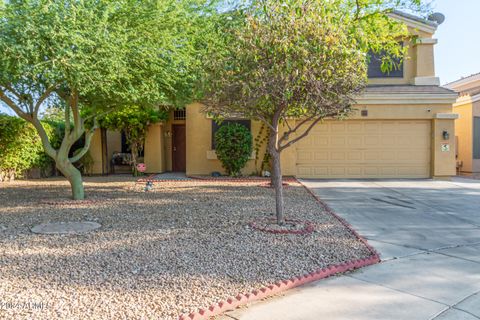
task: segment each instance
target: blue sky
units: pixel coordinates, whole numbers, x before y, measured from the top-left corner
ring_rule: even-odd
[[[442,84],[453,81],[465,76],[480,72],[480,41],[478,35],[480,19],[480,0],[435,0],[434,5],[435,11],[443,13],[446,17],[445,22],[439,26],[435,37],[440,41],[436,47],[436,72],[440,79]]]

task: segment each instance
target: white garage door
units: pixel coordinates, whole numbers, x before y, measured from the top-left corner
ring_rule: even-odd
[[[303,178],[423,178],[430,177],[431,147],[431,123],[427,120],[410,121],[406,120],[397,121],[391,120],[378,121],[372,120],[348,120],[344,121],[327,121],[316,126],[307,137],[297,143],[296,149],[297,163],[297,176]]]

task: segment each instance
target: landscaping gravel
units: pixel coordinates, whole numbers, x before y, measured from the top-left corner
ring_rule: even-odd
[[[258,182],[188,181],[156,182],[151,192],[143,192],[144,184],[136,184],[132,178],[124,176],[86,178],[86,194],[106,200],[81,205],[47,204],[41,200],[58,200],[69,196],[68,184],[60,179],[33,181],[19,181],[0,185],[0,254],[0,319],[178,319],[179,314],[192,312],[233,296],[294,276],[305,274],[326,266],[369,256],[371,252],[336,219],[326,212],[304,188],[297,184],[291,184],[285,191],[286,217],[314,222],[316,231],[307,235],[275,234],[262,232],[248,227],[251,221],[273,217],[274,199],[272,189],[258,186]],[[52,222],[70,222],[91,221],[102,225],[101,229],[81,234],[55,235],[34,234],[30,230],[34,225]]]

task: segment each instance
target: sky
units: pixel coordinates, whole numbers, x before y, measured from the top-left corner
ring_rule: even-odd
[[[480,42],[479,38],[480,24],[480,0],[436,0],[434,3],[434,11],[443,13],[446,17],[445,22],[438,27],[435,37],[439,40],[435,48],[436,72],[440,79],[442,85],[469,75],[480,72]]]
[[[469,75],[480,72],[480,41],[478,35],[480,28],[480,0],[434,0],[433,5],[434,11],[443,13],[446,17],[445,22],[439,26],[435,36],[438,40],[435,50],[436,73],[439,77],[442,85]],[[0,104],[0,112],[14,113]]]

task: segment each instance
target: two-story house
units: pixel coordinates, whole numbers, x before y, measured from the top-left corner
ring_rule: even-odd
[[[372,59],[369,71],[369,85],[364,94],[358,97],[355,112],[348,120],[338,121],[328,120],[317,125],[307,137],[282,153],[283,174],[304,178],[445,178],[455,175],[455,139],[454,124],[457,117],[452,106],[458,96],[455,92],[439,86],[439,79],[435,76],[434,57],[434,46],[438,41],[433,37],[438,25],[435,21],[426,20],[407,14],[396,12],[393,17],[405,23],[414,37],[404,42],[408,49],[408,56],[399,69],[386,74],[381,72],[378,60]],[[213,135],[218,125],[202,111],[202,105],[194,103],[182,110],[172,111],[170,119],[164,123],[152,125],[149,129],[144,152],[144,159],[148,172],[183,171],[188,175],[209,175],[215,171],[223,172],[220,162],[216,158]],[[120,132],[97,132],[90,151],[95,160],[94,173],[103,174],[111,172],[111,158],[113,153],[122,151],[122,141]],[[243,119],[229,119],[233,121],[239,121],[250,129],[254,138],[262,131],[262,123]],[[260,160],[253,155],[243,172],[248,174],[258,171]],[[265,150],[263,146],[257,157]]]

